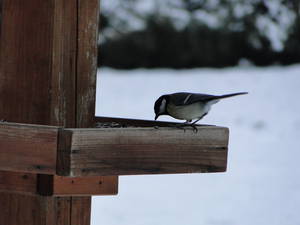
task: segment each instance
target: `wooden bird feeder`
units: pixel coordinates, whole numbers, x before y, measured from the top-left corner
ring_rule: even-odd
[[[91,195],[115,195],[118,191],[118,175],[186,173],[226,172],[228,141],[228,129],[223,127],[209,126],[199,126],[196,134],[192,129],[182,130],[173,128],[171,123],[117,118],[95,117],[95,96],[97,61],[97,40],[99,5],[99,0],[0,0],[1,19],[0,34],[0,118],[9,122],[0,122],[0,225],[86,225],[90,224]],[[116,122],[122,127],[101,127],[95,128],[97,123],[109,123]]]

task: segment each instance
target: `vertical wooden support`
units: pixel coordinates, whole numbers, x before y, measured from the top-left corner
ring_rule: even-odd
[[[97,33],[97,24],[99,5],[99,0],[0,0],[1,17],[0,40],[0,119],[15,122],[51,125],[58,125],[66,127],[87,127],[91,125],[94,115]],[[27,196],[18,194],[0,193],[0,225],[88,225],[90,221],[91,197],[57,197]]]

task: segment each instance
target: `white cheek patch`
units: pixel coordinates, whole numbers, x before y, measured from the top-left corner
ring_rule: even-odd
[[[163,99],[160,106],[159,111],[160,113],[164,113],[166,108],[166,99]]]

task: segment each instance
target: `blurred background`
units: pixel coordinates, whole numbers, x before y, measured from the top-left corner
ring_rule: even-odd
[[[121,176],[119,182],[119,194],[115,196],[105,196],[93,197],[92,224],[121,225],[184,225],[299,225],[300,191],[299,149],[300,123],[300,2],[296,0],[226,0],[102,0],[99,46],[99,67],[97,82],[97,92],[96,115],[153,120],[154,116],[153,103],[162,94],[184,91],[214,94],[223,94],[241,91],[248,91],[249,95],[224,100],[213,106],[211,111],[200,123],[230,127],[228,167],[227,173],[139,176]],[[163,116],[159,120],[176,121],[169,117]]]
[[[99,65],[123,69],[129,69],[142,67],[149,68],[165,67],[174,68],[215,67],[224,67],[238,65],[241,59],[250,60],[254,65],[265,66],[275,64],[289,65],[300,61],[300,15],[299,11],[300,5],[299,0],[213,0],[102,0],[100,23],[101,36],[99,41],[100,49]]]

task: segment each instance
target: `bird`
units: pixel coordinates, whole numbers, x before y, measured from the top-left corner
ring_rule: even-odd
[[[164,115],[168,115],[176,119],[181,120],[187,120],[184,124],[188,124],[194,127],[197,122],[207,115],[210,110],[212,105],[216,104],[219,100],[235,96],[248,94],[248,92],[242,92],[220,95],[213,95],[198,93],[180,92],[176,92],[178,93],[166,94],[161,96],[155,101],[154,108],[155,116],[155,120],[157,120],[159,116]],[[193,122],[191,121],[196,120]]]

